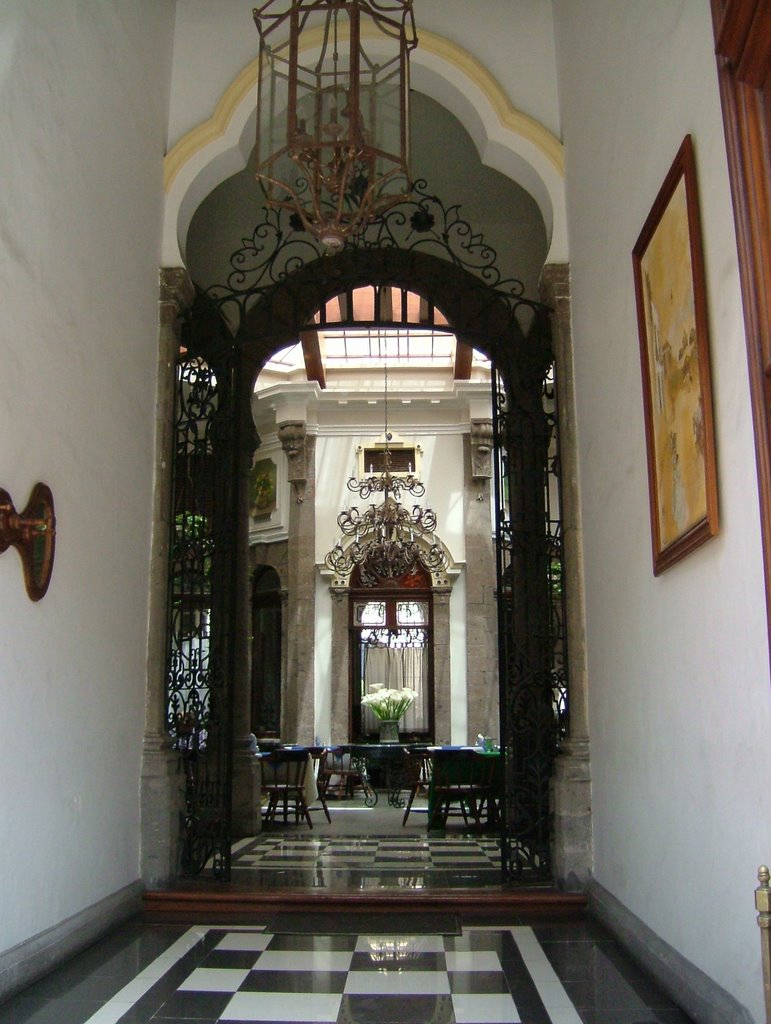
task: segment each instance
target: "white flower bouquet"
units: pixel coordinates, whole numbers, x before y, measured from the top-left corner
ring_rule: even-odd
[[[407,687],[399,689],[390,689],[382,687],[373,687],[373,692],[362,697],[361,703],[363,707],[368,707],[380,720],[391,720],[398,721],[418,697],[417,691]]]

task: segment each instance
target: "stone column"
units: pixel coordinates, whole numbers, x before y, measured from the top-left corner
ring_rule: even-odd
[[[434,718],[435,743],[448,745],[451,741],[451,683],[450,660],[450,586],[433,588],[433,596]]]
[[[247,370],[245,377],[241,368],[236,399],[239,420],[233,456],[233,471],[237,476],[237,507],[234,548],[238,586],[234,595],[232,640],[234,647],[232,690],[233,712],[233,764],[231,825],[233,839],[254,835],[261,831],[261,816],[260,799],[261,771],[250,745],[251,721],[251,678],[250,665],[251,605],[249,561],[249,497],[252,459],[257,440],[251,409],[253,382]]]
[[[305,423],[294,421],[278,424],[278,436],[288,459],[288,478],[291,484],[288,548],[289,552],[287,618],[287,671],[282,712],[282,736],[285,742],[313,743],[314,737],[315,711],[314,649],[315,643],[315,438],[307,435]]]
[[[331,627],[331,663],[333,667],[331,702],[331,743],[346,743],[350,741],[349,730],[350,703],[349,698],[349,590],[343,587],[331,586],[330,590],[332,618]]]
[[[498,737],[500,729],[499,711],[496,585],[496,573],[492,538],[491,497],[493,426],[491,419],[470,421],[470,435],[464,438],[464,517],[466,564],[467,740],[472,743],[478,734]]]
[[[151,549],[145,724],[141,781],[141,866],[142,878],[148,889],[166,886],[177,874],[177,850],[182,781],[177,772],[177,756],[171,749],[165,726],[165,695],[167,643],[167,600],[171,497],[173,410],[174,406],[175,363],[179,347],[179,317],[194,301],[194,288],[184,268],[165,268],[160,270],[155,435],[155,479],[153,495],[153,526]]]
[[[581,515],[578,471],[574,374],[573,365],[569,266],[564,263],[544,266],[541,284],[541,300],[552,308],[551,324],[556,367],[561,463],[562,516],[567,614],[569,737],[563,744],[556,762],[553,786],[553,804],[555,828],[554,868],[557,884],[568,889],[584,888],[590,877],[593,859],[591,809],[591,785],[588,708],[588,679],[585,639],[585,604]]]

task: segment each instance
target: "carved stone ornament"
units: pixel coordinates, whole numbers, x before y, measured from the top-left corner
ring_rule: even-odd
[[[490,479],[492,474],[493,427],[492,420],[472,420],[470,426],[472,476],[475,480]]]
[[[307,479],[306,458],[306,428],[304,422],[288,422],[279,425],[277,433],[283,449],[287,456],[288,462],[288,478],[290,482],[303,482]]]
[[[307,476],[306,426],[304,422],[297,421],[283,423],[278,425],[277,433],[283,449],[287,456],[288,478],[295,492],[295,499],[299,504],[304,501]]]

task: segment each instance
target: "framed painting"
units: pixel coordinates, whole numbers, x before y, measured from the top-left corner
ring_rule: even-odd
[[[654,576],[659,574],[718,533],[718,508],[707,315],[693,140],[689,134],[684,140],[651,209],[633,251],[633,262],[641,361],[648,470]]]
[[[263,458],[256,461],[252,466],[251,477],[250,511],[253,518],[261,519],[269,516],[277,508],[277,467],[271,458]]]

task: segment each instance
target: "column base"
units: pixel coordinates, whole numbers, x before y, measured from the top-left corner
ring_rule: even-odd
[[[141,782],[142,842],[142,879],[148,889],[166,888],[178,876],[178,853],[180,812],[182,808],[183,777],[178,773],[178,754],[172,750],[167,735],[158,733],[147,733],[144,738]]]
[[[565,741],[555,763],[555,771],[552,787],[552,800],[554,823],[553,861],[555,880],[560,889],[567,891],[585,891],[591,877],[593,860],[591,806],[591,777],[588,739],[570,739]]]
[[[261,774],[258,760],[250,748],[248,740],[236,741],[234,753],[233,770],[232,838],[237,839],[259,834],[262,830],[261,811]]]

